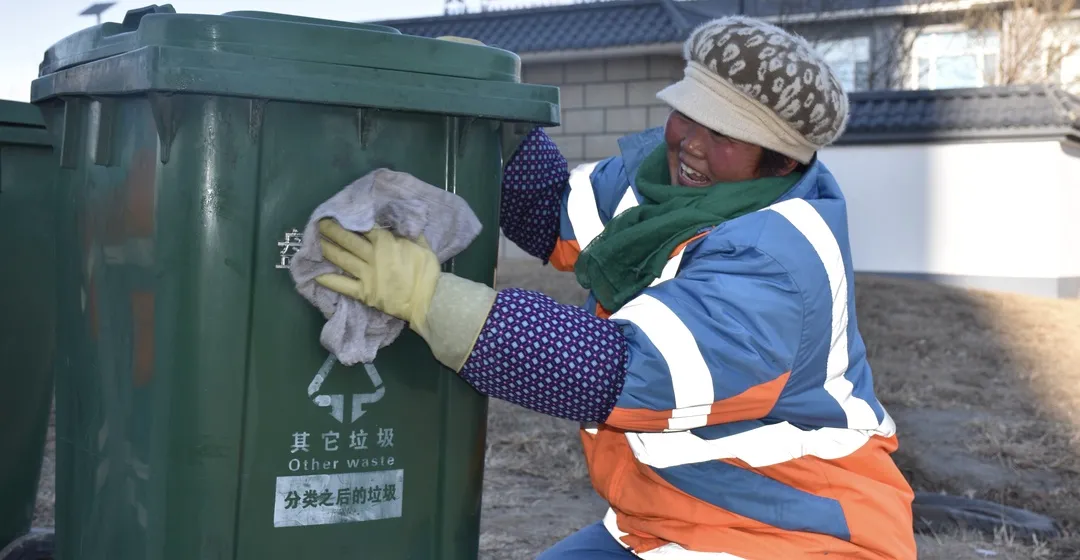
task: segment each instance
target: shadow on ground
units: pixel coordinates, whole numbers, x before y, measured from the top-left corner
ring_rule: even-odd
[[[895,459],[916,488],[980,498],[1049,515],[1062,523],[1067,535],[1050,543],[1046,557],[1080,559],[1080,540],[1074,535],[1080,523],[1080,390],[1080,302],[966,290],[923,283],[866,276],[859,278],[856,287],[859,326],[866,340],[878,393],[897,422],[901,444]]]

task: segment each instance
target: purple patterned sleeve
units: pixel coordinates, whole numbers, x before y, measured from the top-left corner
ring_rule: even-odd
[[[500,225],[508,238],[529,254],[540,259],[546,264],[556,245],[559,229],[561,206],[561,196],[568,183],[569,175],[566,161],[555,144],[541,128],[535,128],[524,139],[515,153],[505,166],[502,187],[502,200],[500,214]]]
[[[629,352],[628,343],[616,323],[591,315],[582,308],[561,304],[541,293],[518,289],[507,289],[500,292],[469,358],[460,372],[461,377],[483,394],[511,402],[538,412],[580,422],[602,422],[608,417],[623,386]]]

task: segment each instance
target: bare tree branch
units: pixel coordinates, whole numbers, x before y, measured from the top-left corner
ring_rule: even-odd
[[[903,89],[907,84],[912,61],[911,57],[916,39],[926,25],[935,19],[931,16],[941,4],[941,0],[911,0],[904,13],[880,18],[873,24],[864,24],[834,21],[830,16],[838,11],[852,9],[853,3],[849,0],[773,0],[779,9],[776,15],[778,25],[799,33],[818,46],[820,51],[827,56],[840,44],[840,40],[861,37],[868,37],[870,55],[857,87],[872,89]],[[894,3],[877,1],[858,2],[860,11],[871,13],[880,8],[895,7]]]
[[[986,6],[970,11],[965,23],[985,37],[998,36],[1000,46],[997,73],[998,83],[1006,84],[1059,83],[1062,63],[1067,57],[1080,52],[1080,41],[1077,36],[1073,12],[1076,8],[1076,0],[1011,0],[1003,5]]]

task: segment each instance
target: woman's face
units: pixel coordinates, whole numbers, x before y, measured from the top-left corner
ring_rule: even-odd
[[[665,125],[665,137],[669,169],[673,184],[691,187],[703,187],[718,183],[743,181],[759,177],[758,167],[764,150],[759,146],[736,140],[706,128],[677,111],[672,111]]]

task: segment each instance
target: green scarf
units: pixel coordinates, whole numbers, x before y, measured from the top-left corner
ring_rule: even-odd
[[[614,312],[639,293],[659,276],[676,247],[704,230],[726,221],[761,209],[773,203],[801,178],[801,173],[792,173],[783,177],[770,177],[730,183],[720,183],[705,187],[672,186],[668,167],[666,145],[662,144],[645,158],[638,170],[635,184],[643,199],[640,204],[609,221],[603,232],[584,248],[575,265],[575,274],[580,285],[592,291],[604,309]]]

